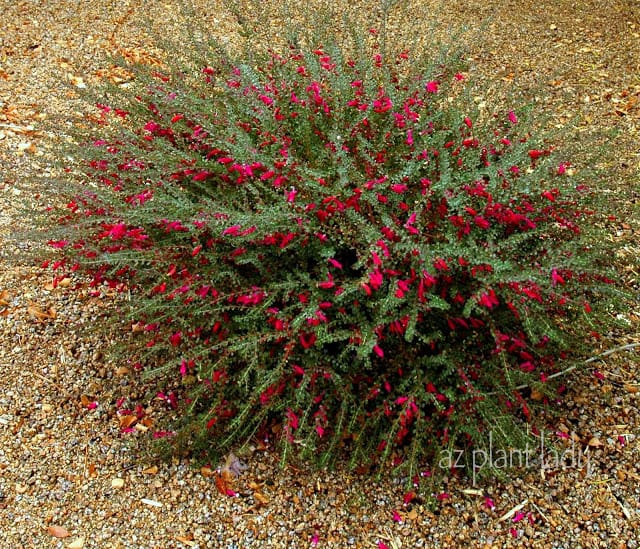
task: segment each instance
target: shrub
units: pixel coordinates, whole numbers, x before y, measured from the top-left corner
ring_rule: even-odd
[[[548,142],[533,140],[523,112],[504,111],[481,120],[465,94],[466,80],[453,58],[427,66],[415,63],[407,51],[391,57],[362,47],[348,54],[330,41],[310,48],[292,42],[287,48],[241,59],[217,51],[194,74],[183,67],[156,69],[137,67],[137,85],[119,90],[103,105],[73,151],[80,180],[50,217],[66,234],[48,242],[57,252],[56,278],[78,269],[91,275],[92,292],[109,287],[131,293],[129,315],[135,323],[136,343],[131,356],[156,377],[168,402],[177,409],[171,440],[218,454],[257,437],[276,436],[283,450],[326,463],[346,453],[352,465],[393,462],[414,474],[418,465],[452,444],[485,445],[490,431],[494,447],[524,443],[534,410],[557,399],[556,373],[599,328],[591,310],[607,302],[599,298],[607,282],[590,189],[579,181],[567,159],[560,159]]]

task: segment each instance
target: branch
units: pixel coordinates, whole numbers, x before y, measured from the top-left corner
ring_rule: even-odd
[[[547,380],[553,379],[567,374],[574,370],[579,366],[583,364],[588,364],[620,351],[631,350],[640,347],[640,342],[636,343],[631,343],[608,350],[602,353],[589,358],[585,360],[581,363],[575,364],[563,370],[548,376]],[[529,387],[529,384],[523,384],[513,388],[516,390],[521,390]],[[495,395],[498,392],[492,392],[487,394],[487,396]]]

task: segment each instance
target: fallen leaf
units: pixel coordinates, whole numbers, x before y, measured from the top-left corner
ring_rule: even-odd
[[[628,392],[634,394],[638,393],[640,390],[640,389],[638,386],[627,384],[625,384],[625,388],[627,391]]]
[[[225,479],[219,474],[215,474],[215,484],[217,489],[219,493],[223,495],[227,495],[229,488]]]
[[[143,332],[145,328],[145,324],[141,322],[137,322],[131,325],[131,331],[135,333],[139,332]]]
[[[120,489],[124,487],[125,482],[124,479],[120,478],[115,478],[111,480],[111,484],[112,488],[116,489]]]
[[[41,308],[36,305],[32,302],[30,302],[28,307],[27,312],[38,321],[42,322],[42,321],[50,319],[55,319],[56,315],[55,309],[51,307],[45,311]]]
[[[184,536],[176,536],[175,539],[180,542],[190,547],[192,547],[196,546],[196,542],[194,541],[192,536],[188,537]]]
[[[202,475],[203,476],[207,478],[211,477],[215,474],[213,470],[209,467],[207,466],[203,466],[200,471]]]
[[[532,400],[536,401],[540,401],[544,398],[544,394],[536,389],[532,389],[531,394],[531,396]]]
[[[85,539],[86,538],[80,537],[75,540],[67,545],[67,549],[83,549],[85,543]]]
[[[412,510],[407,513],[406,518],[409,520],[413,521],[417,519],[418,518],[418,514],[415,508],[412,509]]]
[[[158,473],[158,466],[154,465],[143,470],[142,472],[145,474],[154,475]]]
[[[137,422],[137,416],[132,414],[127,415],[119,416],[118,421],[119,419],[119,424],[121,429],[125,429],[129,428]]]
[[[69,531],[63,527],[62,526],[52,525],[47,528],[48,533],[52,536],[58,538],[65,538],[70,536],[71,535]]]
[[[5,307],[9,305],[9,302],[10,296],[7,290],[4,290],[0,291],[0,306]]]
[[[265,496],[261,493],[257,491],[256,490],[253,494],[254,499],[261,504],[265,505],[269,503],[269,498]]]
[[[597,437],[593,437],[589,440],[588,445],[588,446],[593,447],[599,447],[603,446],[603,444]]]

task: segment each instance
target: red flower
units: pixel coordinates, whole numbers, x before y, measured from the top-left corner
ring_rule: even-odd
[[[314,345],[317,339],[316,334],[312,332],[308,334],[304,332],[300,334],[299,339],[300,343],[304,349],[308,349]]]

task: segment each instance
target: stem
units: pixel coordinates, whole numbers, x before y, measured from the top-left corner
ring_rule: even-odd
[[[588,364],[620,351],[631,350],[640,347],[640,342],[636,343],[632,343],[610,349],[604,352],[589,358],[580,363],[575,364],[561,371],[555,373],[547,377],[547,380],[553,379],[568,374],[582,364]],[[523,384],[513,388],[516,390],[520,390],[528,388],[530,384]],[[497,395],[497,392],[492,392],[487,394],[487,396]]]

